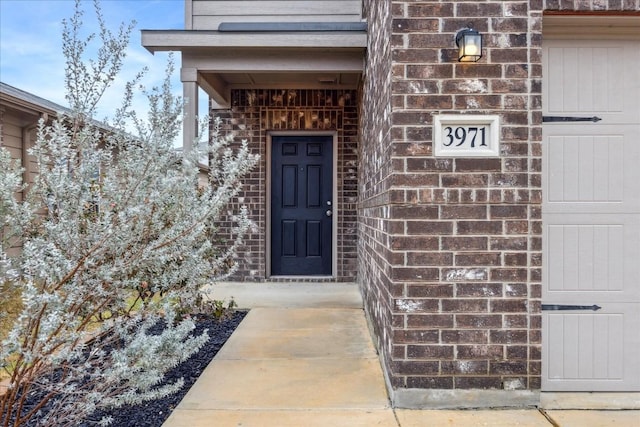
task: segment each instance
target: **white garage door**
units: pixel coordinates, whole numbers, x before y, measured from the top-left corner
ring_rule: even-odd
[[[542,389],[548,391],[640,391],[640,49],[638,41],[604,40],[550,40],[543,44],[543,105],[545,120],[543,127],[543,334]],[[594,116],[601,118],[598,122],[578,121]],[[601,306],[597,311],[586,307]]]

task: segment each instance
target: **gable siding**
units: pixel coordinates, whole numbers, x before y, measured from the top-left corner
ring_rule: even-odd
[[[325,0],[321,1],[299,0],[257,0],[251,1],[229,0],[192,0],[186,10],[191,16],[191,25],[193,30],[217,30],[220,23],[227,22],[356,22],[361,20],[362,16],[361,9],[361,0]],[[188,15],[187,24],[189,23]]]

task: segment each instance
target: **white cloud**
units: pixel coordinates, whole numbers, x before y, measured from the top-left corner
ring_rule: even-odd
[[[69,19],[74,13],[74,0],[0,0],[0,78],[3,82],[63,105],[67,105],[64,86],[64,71],[65,63],[61,48],[62,19]],[[113,33],[117,32],[121,22],[128,23],[134,20],[138,23],[133,31],[121,74],[102,99],[96,118],[112,117],[115,111],[121,104],[125,85],[145,66],[149,69],[142,83],[147,87],[160,86],[165,76],[167,54],[152,55],[140,45],[140,29],[183,29],[184,0],[102,0],[101,6],[106,24]],[[83,28],[87,34],[98,30],[92,2],[84,1]],[[179,80],[179,55],[176,55],[176,70],[172,77],[174,94],[181,95],[181,84]],[[147,107],[143,99],[136,99],[134,108],[145,118]],[[96,49],[94,45],[89,53],[93,56]]]

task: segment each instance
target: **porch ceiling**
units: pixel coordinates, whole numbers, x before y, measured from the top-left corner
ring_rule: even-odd
[[[362,75],[366,42],[366,32],[308,32],[228,33],[213,31],[188,31],[142,30],[142,45],[153,53],[157,51],[180,51],[182,55],[181,81],[186,82],[195,82],[208,93],[211,98],[222,106],[228,106],[231,88],[305,88],[348,89],[357,88]]]

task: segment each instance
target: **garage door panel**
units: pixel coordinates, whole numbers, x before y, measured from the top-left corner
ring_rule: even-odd
[[[612,212],[624,213],[640,211],[640,191],[635,187],[640,180],[640,126],[605,126],[550,125],[545,127],[545,155],[543,165],[546,172],[543,178],[545,212]]]
[[[640,95],[640,86],[636,75],[637,71],[635,67],[640,57],[640,49],[633,43],[625,43],[621,46],[620,41],[592,40],[572,41],[556,40],[545,42],[545,50],[543,58],[543,64],[545,71],[545,85],[543,89],[543,106],[545,114],[560,115],[576,114],[583,115],[597,115],[610,124],[637,123],[638,115],[637,107],[631,99]]]
[[[573,303],[593,303],[605,301],[619,301],[640,300],[640,286],[638,286],[638,265],[640,258],[640,217],[632,215],[620,215],[614,220],[611,215],[595,214],[574,215],[570,218],[563,214],[545,214],[543,218],[544,226],[543,239],[544,243],[543,254],[545,291],[543,296],[547,299],[552,299],[569,297]]]
[[[543,360],[542,387],[549,391],[640,391],[640,266],[640,101],[640,80],[636,77],[640,66],[640,44],[627,40],[585,40],[545,40],[543,48],[543,116],[563,116],[567,121],[546,121],[543,127],[543,215]],[[573,120],[597,116],[602,120],[595,122]],[[601,307],[597,312],[587,308],[594,305]]]
[[[632,309],[633,304],[609,304],[606,308],[593,313],[577,312],[545,312],[543,316],[543,377],[546,391],[561,391],[569,388],[576,391],[590,391],[596,389],[603,391],[635,391],[640,389],[636,363],[637,356],[634,350],[638,345],[637,331],[640,326],[640,314]]]

